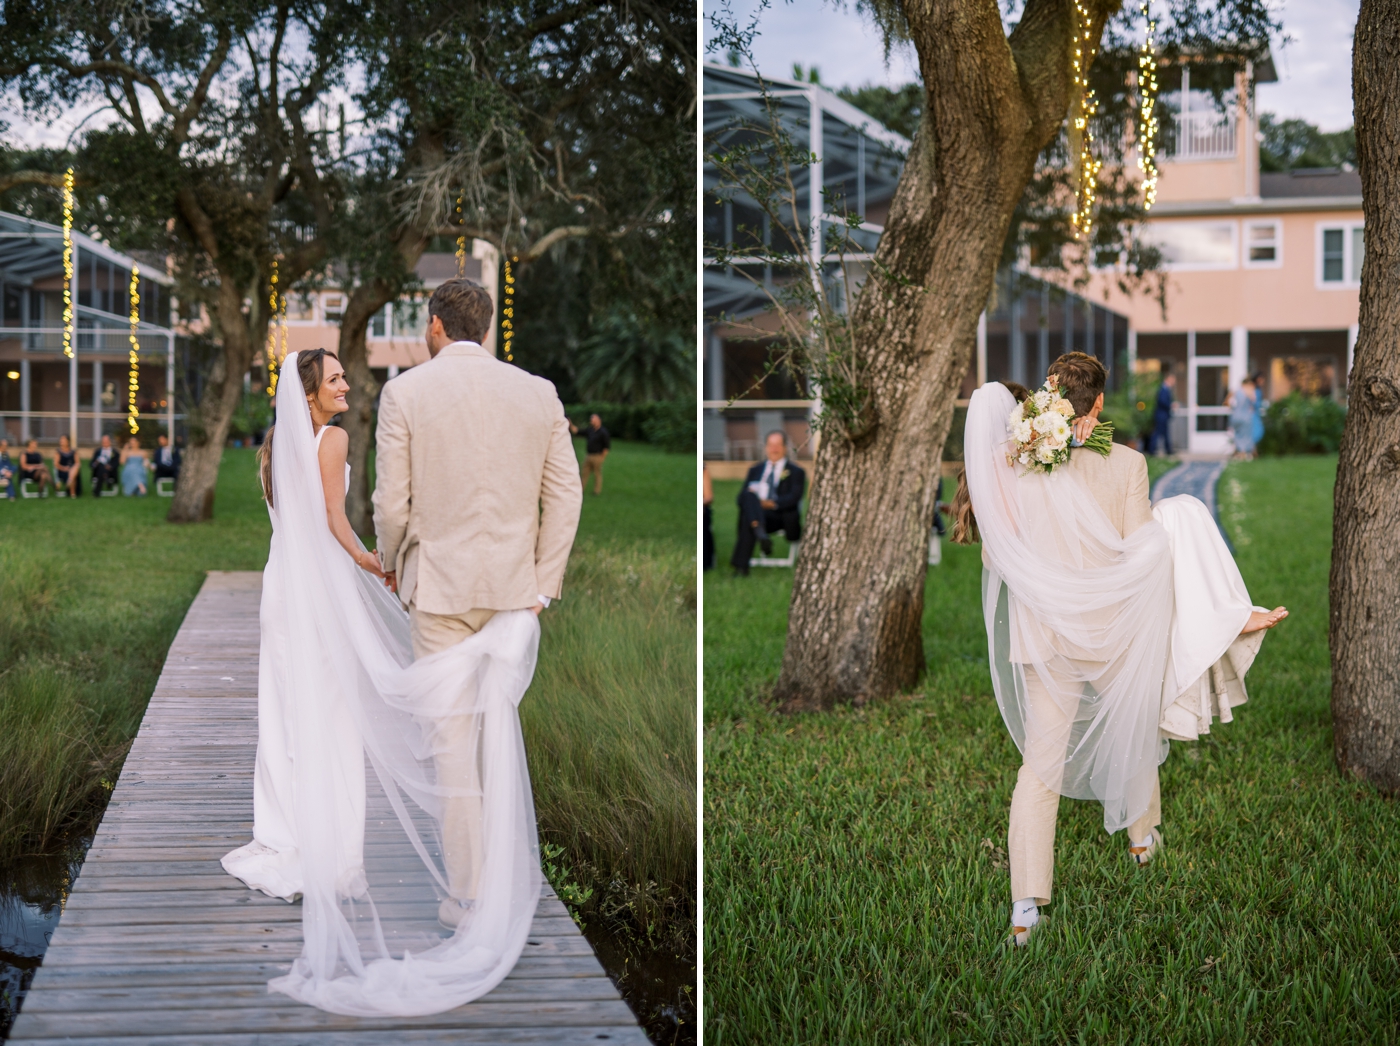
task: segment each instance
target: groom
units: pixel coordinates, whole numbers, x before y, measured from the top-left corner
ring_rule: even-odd
[[[495,315],[490,295],[482,286],[461,277],[442,284],[428,300],[427,362],[406,371],[384,385],[379,404],[374,519],[378,547],[388,582],[408,610],[415,659],[445,650],[482,629],[497,611],[528,609],[537,614],[558,596],[580,515],[582,488],[564,409],[551,383],[497,359],[482,347]],[[443,923],[455,927],[472,905],[483,860],[477,715],[462,715],[437,723],[433,743],[438,781],[479,793],[445,800],[443,848],[450,892],[439,908]]]
[[[1008,848],[1013,904],[1013,939],[1023,945],[1038,920],[1037,905],[1050,903],[1053,878],[1055,833],[1060,794],[1045,784],[1030,766],[1022,764],[1013,794],[1009,818]],[[1063,468],[1077,477],[1124,539],[1153,519],[1146,463],[1143,454],[1116,442],[1107,456],[1083,450],[1074,450]],[[1103,406],[1107,372],[1098,358],[1073,351],[1056,359],[1047,372],[1075,411],[1074,436],[1081,443],[1096,426]],[[1132,859],[1142,865],[1151,860],[1157,845],[1154,831],[1160,821],[1160,789],[1153,766],[1154,785],[1148,810],[1127,829]],[[1054,722],[1062,716],[1030,665],[1026,666],[1027,697],[1038,707],[1040,723]],[[1071,724],[1064,722],[1063,736],[1027,738],[1027,744],[1053,745],[1066,743]]]

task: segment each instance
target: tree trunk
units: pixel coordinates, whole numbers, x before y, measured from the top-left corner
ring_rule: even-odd
[[[913,686],[924,666],[921,634],[925,573],[940,462],[958,388],[970,360],[979,316],[987,304],[1012,215],[1034,171],[1037,155],[1058,131],[1069,106],[1070,4],[1032,0],[1009,39],[993,0],[905,5],[927,90],[926,114],[904,169],[873,267],[851,315],[856,349],[875,403],[875,428],[855,443],[833,432],[822,437],[816,464],[806,534],[797,565],[783,665],[775,695],[786,709],[827,708],[839,700],[861,702]],[[1096,3],[1091,38],[1097,43],[1105,16],[1117,3]]]
[[[219,296],[219,323],[222,351],[207,381],[198,406],[198,424],[190,427],[190,438],[182,463],[167,521],[175,523],[206,521],[212,517],[215,494],[222,453],[232,418],[243,394],[242,378],[252,364],[254,337],[248,325],[253,318],[242,315],[242,296],[233,277],[222,272]]]
[[[380,387],[373,375],[367,359],[367,328],[373,314],[395,298],[382,280],[370,284],[358,286],[350,295],[342,321],[339,339],[338,352],[350,390],[348,397],[349,410],[340,417],[349,439],[347,459],[351,466],[346,508],[350,525],[363,538],[367,538],[373,533],[371,494],[368,471],[368,458],[374,434],[374,409]]]
[[[1400,619],[1400,538],[1395,515],[1400,502],[1400,308],[1391,283],[1400,267],[1400,64],[1400,0],[1363,0],[1355,32],[1353,68],[1357,150],[1363,191],[1365,261],[1360,294],[1359,332],[1349,384],[1349,408],[1340,450],[1334,498],[1334,522],[1330,590],[1330,637],[1335,758],[1341,769],[1389,791],[1400,790]]]

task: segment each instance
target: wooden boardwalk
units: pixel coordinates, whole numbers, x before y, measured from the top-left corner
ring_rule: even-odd
[[[562,904],[546,885],[525,951],[513,972],[489,995],[454,1011],[430,1017],[365,1020],[329,1014],[267,990],[266,981],[286,970],[301,948],[300,907],[252,892],[223,871],[218,859],[251,837],[261,574],[211,572],[180,628],[91,849],[11,1035],[10,1043],[148,1043],[163,1046],[307,1046],[439,1043],[479,1044],[646,1043],[647,1039]]]

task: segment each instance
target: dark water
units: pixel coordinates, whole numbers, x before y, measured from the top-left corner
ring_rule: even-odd
[[[652,1043],[662,1046],[696,1046],[697,1034],[695,987],[697,974],[693,938],[690,942],[689,955],[678,954],[674,946],[653,946],[624,932],[611,932],[590,920],[584,932],[608,975],[640,1022]]]
[[[22,858],[0,870],[0,1041],[6,1038],[51,938],[91,840],[89,835],[75,840],[60,854]]]
[[[24,858],[0,870],[0,1041],[6,1039],[54,931],[92,838],[86,835],[73,841],[62,853]],[[652,946],[616,929],[611,933],[600,924],[589,923],[585,933],[605,969],[645,1029],[652,1042],[662,1046],[692,1046],[697,1042],[695,1003],[696,968],[693,958],[675,954],[675,947]]]

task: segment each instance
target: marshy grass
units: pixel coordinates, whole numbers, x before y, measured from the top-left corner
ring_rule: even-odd
[[[706,1043],[738,1043],[1394,1043],[1400,1040],[1400,959],[1390,930],[1400,919],[1400,825],[1396,801],[1339,775],[1332,758],[1326,616],[1334,458],[1308,457],[1232,464],[1221,483],[1226,519],[1251,596],[1262,605],[1287,604],[1292,615],[1266,642],[1248,680],[1249,702],[1197,744],[1176,744],[1162,771],[1164,849],[1151,866],[1131,866],[1123,836],[1106,837],[1096,805],[1064,800],[1059,811],[1055,896],[1029,949],[1005,949],[1010,894],[1005,858],[1006,818],[1018,760],[991,695],[981,610],[979,550],[944,546],[944,563],[928,572],[924,634],[929,670],[914,693],[828,714],[778,716],[767,699],[780,662],[792,572],[773,569],[736,581],[719,572],[705,580],[705,835]],[[717,485],[716,533],[722,563],[732,541],[734,484]]]

